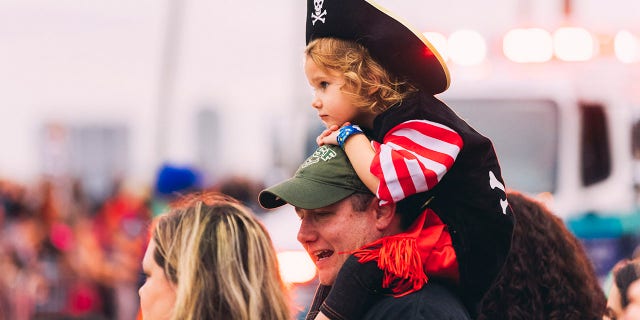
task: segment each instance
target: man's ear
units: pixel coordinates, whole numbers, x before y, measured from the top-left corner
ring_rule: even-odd
[[[390,203],[380,206],[377,201],[372,201],[372,203],[375,207],[376,213],[376,228],[379,230],[386,230],[390,228],[390,226],[394,220],[396,211],[396,203]]]

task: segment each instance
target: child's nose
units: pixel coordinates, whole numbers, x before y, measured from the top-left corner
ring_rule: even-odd
[[[316,109],[320,108],[322,105],[321,100],[314,94],[313,98],[312,99],[311,106]]]

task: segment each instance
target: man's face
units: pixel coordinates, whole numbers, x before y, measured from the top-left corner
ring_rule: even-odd
[[[376,227],[376,205],[374,200],[365,211],[359,212],[352,210],[350,196],[332,205],[317,209],[309,210],[296,208],[297,213],[301,219],[301,225],[297,237],[315,263],[318,270],[320,284],[329,285],[333,284],[338,272],[351,251],[358,249],[364,245],[381,237],[381,232]]]

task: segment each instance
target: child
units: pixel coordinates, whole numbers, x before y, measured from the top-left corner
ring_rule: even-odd
[[[391,239],[370,244],[354,254],[363,265],[369,261],[377,261],[377,266],[384,271],[384,288],[389,288],[393,294],[400,295],[420,289],[429,277],[446,278],[460,285],[463,298],[473,316],[477,304],[500,270],[509,251],[513,220],[507,201],[500,168],[491,141],[477,132],[433,95],[445,91],[449,84],[448,70],[438,54],[421,34],[413,31],[372,2],[363,0],[308,0],[306,61],[304,68],[308,81],[316,92],[312,104],[327,129],[317,137],[318,144],[338,144],[344,149],[359,177],[380,200],[381,205],[396,204],[398,213],[423,215],[427,222],[417,234],[409,235],[415,242],[402,242],[405,247],[401,256],[383,257],[384,246],[396,246]],[[360,315],[352,310],[336,310],[347,317]],[[401,271],[386,262],[403,260]],[[341,291],[357,290],[337,281]],[[411,249],[417,246],[418,259],[411,255]],[[422,267],[425,272],[411,272],[414,267]],[[330,295],[324,304],[333,302]]]

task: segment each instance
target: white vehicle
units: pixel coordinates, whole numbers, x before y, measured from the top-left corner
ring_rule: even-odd
[[[507,187],[531,195],[544,202],[556,214],[564,219],[570,229],[582,240],[599,276],[603,277],[618,260],[629,256],[635,248],[639,217],[637,207],[634,150],[633,128],[636,123],[633,106],[619,97],[605,96],[598,99],[581,98],[574,82],[552,81],[492,81],[485,80],[476,82],[468,82],[450,89],[439,97],[481,133],[492,139],[500,162]]]
[[[597,212],[605,215],[631,211],[635,206],[635,198],[632,141],[633,114],[630,106],[616,101],[587,101],[579,98],[568,83],[558,82],[537,83],[533,82],[501,81],[496,82],[482,81],[450,89],[440,97],[477,130],[492,139],[501,164],[507,187],[533,195],[544,201],[556,214],[566,220],[578,217],[588,212]]]

